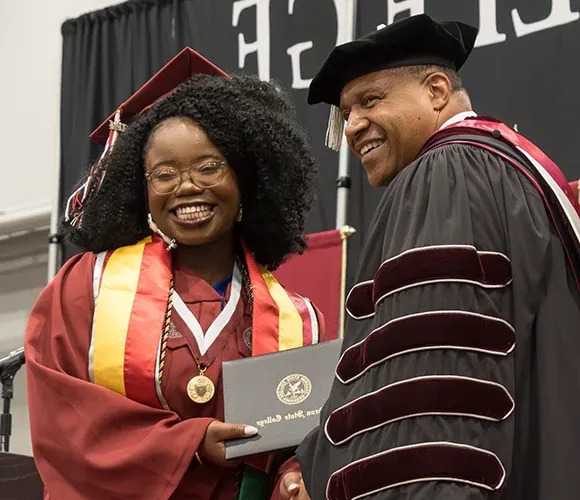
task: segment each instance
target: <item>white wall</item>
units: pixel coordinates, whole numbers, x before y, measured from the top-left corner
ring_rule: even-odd
[[[60,28],[64,20],[121,2],[109,0],[0,0],[0,94],[2,98],[2,116],[0,126],[0,219],[20,211],[23,207],[52,205],[59,163],[60,90],[62,42]],[[0,357],[22,345],[24,330],[29,312],[46,281],[47,274],[46,255],[46,244],[48,232],[46,228],[33,234],[0,240]],[[13,426],[11,452],[31,454],[23,369],[16,379],[15,396],[12,407]],[[14,270],[14,258],[24,256],[35,263]]]
[[[0,93],[3,97],[3,118],[0,122],[0,141],[2,145],[2,160],[0,164],[0,174],[5,175],[16,171],[29,173],[26,179],[25,189],[16,190],[8,183],[0,182],[0,209],[42,202],[50,202],[51,194],[47,187],[53,186],[58,165],[60,96],[61,50],[62,43],[60,27],[66,19],[121,2],[108,0],[18,0],[0,2],[0,70],[2,74],[0,81]]]
[[[4,355],[22,345],[23,330],[27,320],[29,310],[40,292],[45,282],[46,270],[46,265],[36,265],[14,272],[3,273],[0,277],[0,355]],[[14,387],[14,398],[12,402],[12,432],[10,452],[32,455],[30,443],[25,380],[25,372],[22,368],[17,375]]]

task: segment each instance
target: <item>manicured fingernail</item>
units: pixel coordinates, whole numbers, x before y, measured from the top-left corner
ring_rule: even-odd
[[[299,488],[299,484],[295,483],[291,483],[288,487],[288,492],[292,492],[298,489]]]
[[[246,426],[244,430],[244,434],[247,436],[253,436],[257,434],[258,434],[258,429],[252,426]]]

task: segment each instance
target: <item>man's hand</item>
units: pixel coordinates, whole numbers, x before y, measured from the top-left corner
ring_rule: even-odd
[[[254,427],[241,424],[228,424],[215,420],[209,424],[202,442],[199,448],[199,455],[203,458],[216,464],[225,467],[234,467],[242,461],[227,461],[225,458],[225,446],[224,441],[232,439],[237,439],[250,437],[256,435],[259,431]]]
[[[280,500],[311,500],[307,492],[300,472],[291,471],[284,474],[280,483]]]

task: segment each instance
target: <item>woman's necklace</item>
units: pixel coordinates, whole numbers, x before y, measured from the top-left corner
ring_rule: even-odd
[[[159,379],[161,380],[165,360],[167,341],[172,311],[175,308],[179,310],[180,315],[195,336],[202,356],[210,346],[205,346],[206,338],[215,339],[231,318],[240,298],[240,288],[244,287],[251,307],[253,303],[253,296],[247,269],[243,260],[237,257],[234,272],[234,279],[232,283],[232,290],[228,304],[212,324],[204,336],[198,321],[185,305],[178,295],[174,296],[173,275],[170,282],[170,291],[163,333],[159,369]],[[209,366],[201,363],[196,359],[198,374],[188,381],[186,389],[188,396],[194,403],[204,404],[210,401],[215,395],[215,386],[212,380],[204,374]]]

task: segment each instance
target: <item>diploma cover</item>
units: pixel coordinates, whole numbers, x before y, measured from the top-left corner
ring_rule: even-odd
[[[319,424],[319,414],[328,396],[335,376],[335,369],[340,354],[342,339],[337,339],[309,346],[231,361],[224,362],[222,367],[224,395],[225,422],[252,425],[259,429],[259,435],[250,438],[233,440],[226,442],[226,459],[233,459],[250,455],[287,449],[298,446],[306,435]]]

